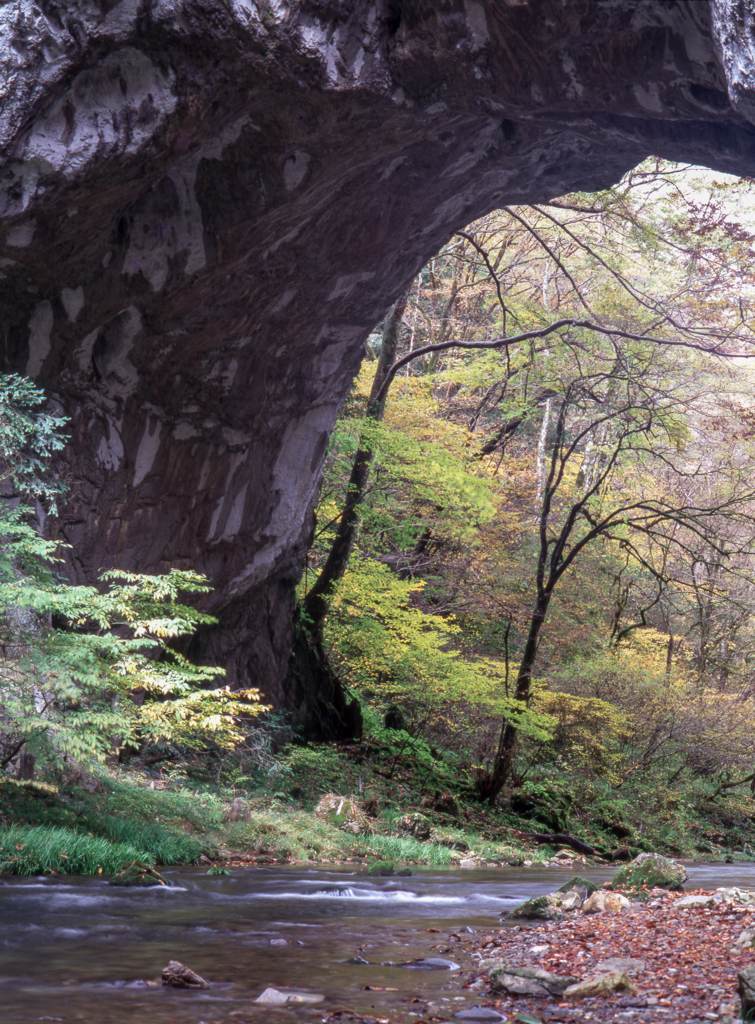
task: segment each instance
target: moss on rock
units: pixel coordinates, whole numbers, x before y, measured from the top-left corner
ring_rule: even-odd
[[[618,869],[612,880],[612,888],[636,891],[642,889],[661,888],[673,891],[681,891],[688,876],[686,869],[676,862],[657,853],[642,853],[632,861]]]

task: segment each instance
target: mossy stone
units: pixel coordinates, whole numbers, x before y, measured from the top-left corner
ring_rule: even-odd
[[[628,864],[623,866],[617,871],[612,880],[612,888],[631,890],[661,888],[673,891],[681,891],[688,876],[686,869],[676,862],[657,853],[646,852],[641,854]]]
[[[388,876],[394,874],[394,863],[391,861],[376,861],[367,869],[367,874],[371,876]]]
[[[556,890],[557,893],[564,893],[573,890],[578,892],[583,901],[595,892],[599,887],[594,883],[579,876],[574,876]]]
[[[509,920],[534,919],[559,920],[563,915],[563,911],[559,909],[560,897],[553,893],[543,895],[527,900],[507,914],[504,919]]]

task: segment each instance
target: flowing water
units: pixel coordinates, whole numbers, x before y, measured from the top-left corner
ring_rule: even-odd
[[[472,965],[463,948],[472,936],[461,929],[485,932],[498,925],[501,912],[534,895],[554,890],[568,875],[558,869],[418,870],[410,877],[368,878],[347,869],[304,870],[252,868],[236,871],[232,877],[208,876],[196,869],[167,872],[174,888],[122,889],[91,878],[0,878],[0,1021],[4,1024],[32,1021],[87,1022],[93,1024],[249,1024],[270,1020],[305,1024],[337,1009],[351,1009],[374,1015],[421,1014],[429,1001],[446,1017],[485,994],[460,989],[460,971],[415,971],[395,965],[413,958],[441,956],[468,970]],[[688,888],[736,885],[755,889],[755,864],[691,867]],[[179,959],[212,983],[208,992],[170,990],[158,985],[161,968],[171,959]],[[276,1007],[252,1002],[267,986],[297,988],[325,997],[317,1005]],[[597,883],[612,877],[612,868],[587,868],[584,872]],[[351,957],[361,957],[367,964],[346,964]]]

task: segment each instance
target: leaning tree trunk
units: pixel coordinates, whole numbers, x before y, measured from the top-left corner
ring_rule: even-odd
[[[333,669],[323,644],[323,628],[328,606],[328,598],[336,584],[345,573],[361,520],[361,506],[367,485],[374,453],[371,443],[363,436],[356,453],[347,489],[346,500],[327,559],[315,583],[307,595],[302,608],[296,609],[294,647],[290,661],[287,688],[296,707],[302,704],[308,707],[307,736],[312,739],[337,739],[360,735],[362,727],[361,711],[356,697],[348,700],[343,684]],[[367,407],[366,419],[378,423],[383,418],[386,396],[379,394],[396,356],[400,325],[410,292],[407,287],[393,307],[384,326],[380,356]]]
[[[347,489],[345,505],[338,523],[335,536],[323,568],[305,600],[305,609],[315,635],[321,637],[328,604],[327,599],[336,584],[345,573],[361,520],[361,507],[369,479],[374,452],[369,436],[363,436],[354,459]],[[393,307],[384,325],[380,355],[367,406],[365,419],[372,424],[383,420],[387,391],[382,390],[397,356],[399,330],[412,285],[406,288]]]

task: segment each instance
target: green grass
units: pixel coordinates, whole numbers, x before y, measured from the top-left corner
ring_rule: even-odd
[[[147,823],[131,820],[125,817],[114,817],[102,822],[98,829],[104,836],[121,844],[137,847],[148,852],[155,862],[164,865],[173,865],[195,862],[207,848],[207,844],[191,836],[177,833],[155,823]]]
[[[224,802],[216,795],[201,795],[188,791],[150,790],[134,779],[100,772],[97,776],[101,790],[91,793],[76,785],[49,786],[18,783],[8,778],[0,780],[0,813],[10,826],[0,829],[0,873],[35,874],[50,871],[75,874],[115,873],[127,861],[136,859],[154,864],[172,865],[195,862],[202,853],[214,854],[217,850],[216,831],[222,821]]]
[[[231,826],[226,833],[225,842],[230,850],[239,852],[253,850],[260,854],[269,854],[300,860],[310,859],[335,862],[344,859],[355,845],[366,848],[363,838],[343,832],[303,811],[287,811],[269,810],[254,813],[250,821],[239,822]]]
[[[153,858],[149,852],[126,843],[116,843],[103,838],[80,833],[63,828],[36,826],[13,825],[0,829],[0,874],[37,875],[53,872],[64,874],[114,874],[127,862],[135,860],[151,862]]]
[[[414,838],[391,835],[373,835],[360,838],[360,844],[374,853],[384,860],[398,862],[413,861],[419,863],[424,863],[434,866],[442,866],[454,863],[449,848],[430,842],[422,842]]]

